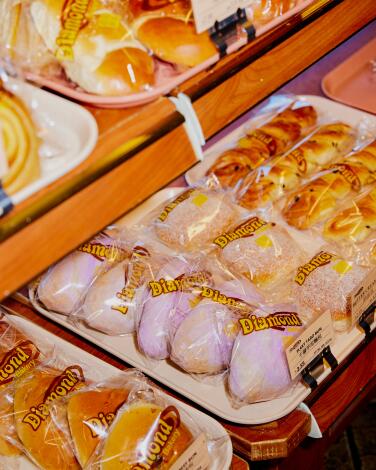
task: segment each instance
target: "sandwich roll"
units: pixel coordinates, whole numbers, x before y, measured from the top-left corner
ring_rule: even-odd
[[[47,470],[71,470],[80,468],[72,450],[64,434],[51,419],[49,407],[57,398],[66,396],[84,385],[85,379],[81,367],[72,365],[68,367],[63,371],[51,368],[40,368],[35,370],[23,380],[15,382],[14,405],[14,418],[18,436],[26,452],[38,465]]]
[[[69,398],[66,406],[66,410],[68,422],[76,457],[83,468],[85,467],[94,451],[100,440],[106,436],[109,428],[115,418],[117,411],[126,401],[129,394],[129,390],[120,388],[103,388],[95,390],[80,391],[74,394]]]
[[[163,409],[160,405],[141,401],[126,405],[118,413],[108,432],[108,435],[100,451],[100,455],[97,460],[102,470],[132,470],[150,468],[157,460],[160,470],[168,470],[193,441],[192,433],[182,421],[178,409],[173,406],[169,406]]]
[[[261,170],[260,174],[250,175],[250,179],[245,182],[245,186],[249,186],[242,198],[242,204],[250,209],[254,209],[260,206],[278,199],[298,185],[303,177],[309,176],[323,168],[341,155],[350,151],[355,139],[355,133],[353,129],[345,123],[337,122],[322,126],[307,140],[288,154],[280,157],[272,161],[264,174],[265,170]]]
[[[351,154],[328,168],[322,175],[317,177],[302,187],[295,191],[289,196],[283,209],[283,213],[284,217],[289,224],[299,229],[307,229],[314,225],[324,221],[334,213],[339,202],[353,194],[357,194],[363,189],[376,181],[376,140],[358,152]]]

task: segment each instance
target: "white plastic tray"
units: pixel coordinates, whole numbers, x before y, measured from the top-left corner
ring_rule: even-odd
[[[45,316],[85,338],[98,346],[137,368],[215,414],[229,421],[242,424],[260,424],[278,419],[294,410],[309,394],[310,390],[300,382],[289,395],[275,400],[248,405],[239,409],[233,408],[225,389],[225,383],[219,381],[214,384],[199,382],[176,367],[170,362],[165,360],[153,362],[152,366],[137,349],[134,335],[118,336],[109,336],[80,325],[79,328],[71,323],[64,315],[50,312],[41,306],[36,299],[32,285],[29,290],[29,297],[35,309]],[[183,188],[168,188],[159,192],[121,220],[121,225],[130,226],[136,223],[162,202],[180,192]],[[365,336],[361,331],[355,328],[350,332],[339,336],[332,348],[333,353],[340,363],[356,346],[362,342]],[[318,379],[319,384],[330,374],[330,369],[326,369]]]
[[[21,317],[13,315],[8,315],[14,324],[37,340],[40,339],[40,343],[43,347],[44,343],[54,344],[56,349],[57,354],[62,354],[67,359],[71,358],[74,362],[78,361],[86,365],[88,370],[93,369],[96,373],[97,378],[99,374],[104,380],[120,373],[118,369],[45,330],[29,321]],[[218,446],[216,455],[212,456],[213,462],[211,466],[211,470],[221,470],[230,468],[233,451],[231,441],[226,431],[217,421],[198,410],[169,396],[169,400],[175,402],[177,406],[185,409],[197,423],[200,428],[207,434],[210,439],[223,440],[223,444]],[[29,461],[24,457],[19,458],[20,470],[33,470],[37,468]]]
[[[11,196],[12,204],[17,204],[73,169],[89,156],[98,139],[98,130],[96,120],[87,110],[76,104],[31,85],[9,77],[4,86],[23,100],[31,111],[33,119],[39,130],[39,135],[42,141],[40,148],[41,174],[40,178]]]
[[[196,183],[204,177],[206,173],[218,157],[226,150],[236,146],[238,140],[245,135],[248,130],[258,127],[268,120],[263,117],[252,117],[246,122],[228,134],[222,139],[217,142],[204,153],[204,159],[185,173],[185,179],[189,185]],[[376,130],[376,116],[330,100],[326,98],[312,95],[301,95],[296,98],[314,106],[320,115],[326,116],[330,119],[336,120],[340,120],[352,126],[357,126],[362,120],[366,120],[371,129]],[[283,102],[283,97],[280,98]]]

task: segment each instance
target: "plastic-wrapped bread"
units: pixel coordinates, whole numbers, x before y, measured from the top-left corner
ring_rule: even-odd
[[[113,239],[103,234],[99,234],[92,240],[82,245],[76,250],[48,269],[41,278],[37,290],[37,295],[40,302],[48,309],[62,314],[69,315],[77,310],[83,297],[91,283],[98,274],[105,261],[110,263],[115,262],[126,255],[121,246],[116,246]]]
[[[139,347],[147,357],[159,360],[168,358],[170,353],[170,340],[174,335],[178,327],[189,311],[197,296],[194,290],[194,285],[210,282],[209,273],[200,269],[195,263],[191,264],[189,259],[174,258],[159,270],[154,278],[150,280],[145,290],[137,333]]]
[[[279,113],[267,123],[256,129],[249,131],[247,135],[239,140],[237,147],[224,152],[207,171],[207,175],[215,175],[223,187],[233,186],[250,171],[260,166],[267,160],[272,157],[282,154],[287,151],[311,130],[316,123],[317,119],[317,114],[315,110],[312,106],[304,106],[293,109],[289,108]]]
[[[22,381],[16,381],[13,406],[15,423],[18,436],[27,455],[45,470],[74,470],[80,468],[69,443],[60,429],[52,421],[49,408],[58,397],[63,397],[83,386],[85,382],[83,372],[80,366],[72,365],[62,371],[51,367],[42,367],[34,369],[33,373],[28,375]]]
[[[376,229],[376,187],[364,194],[359,199],[354,199],[349,206],[342,210],[326,222],[323,232],[324,237],[329,240],[335,242],[342,242],[359,243],[365,241]]]
[[[148,250],[141,246],[135,246],[132,251],[131,258],[121,262],[99,276],[91,286],[86,296],[81,308],[77,316],[89,327],[110,335],[120,335],[134,332],[136,327],[136,313],[142,293],[142,288],[149,271],[149,262],[150,254]]]
[[[194,374],[207,374],[211,375],[221,373],[227,369],[230,361],[232,349],[238,330],[238,318],[244,315],[252,309],[252,305],[260,301],[260,297],[248,281],[239,281],[235,280],[225,282],[214,287],[202,286],[200,295],[202,299],[185,317],[178,328],[172,341],[171,350],[171,360],[187,372]]]
[[[268,307],[256,311],[248,317],[240,320],[241,328],[235,341],[232,353],[228,381],[229,391],[236,404],[241,406],[250,403],[269,400],[280,397],[284,394],[293,386],[286,358],[285,350],[303,330],[303,323],[295,306],[282,306]]]
[[[351,154],[338,162],[334,164],[321,174],[307,184],[295,191],[289,196],[283,209],[283,214],[287,222],[291,225],[299,229],[306,229],[325,220],[334,213],[337,207],[338,203],[344,200],[351,195],[357,194],[368,185],[376,181],[376,141],[373,142],[358,152]]]
[[[254,209],[267,203],[275,201],[294,188],[299,184],[302,178],[309,176],[322,169],[342,155],[350,151],[355,141],[355,132],[348,124],[337,122],[322,126],[304,142],[288,154],[277,158],[268,165],[249,175],[240,191],[239,203],[249,209]]]
[[[217,51],[215,46],[207,32],[196,34],[190,2],[186,0],[148,2],[137,0],[129,0],[129,9],[134,19],[132,27],[138,40],[154,53],[153,54],[164,61],[184,67],[193,67],[216,55]]]
[[[30,6],[31,17],[35,27],[48,48],[62,65],[68,77],[86,91],[94,94],[116,96],[144,90],[154,84],[154,61],[144,46],[135,40],[130,29],[125,20],[125,12],[121,3],[101,1],[92,2],[73,0],[32,0]]]
[[[304,308],[311,309],[319,314],[329,310],[331,314],[333,323],[335,330],[341,332],[347,330],[351,324],[351,313],[348,298],[370,271],[370,268],[358,265],[353,261],[344,259],[336,254],[326,251],[321,251],[305,264],[299,267],[295,275],[292,292],[296,302]]]
[[[252,216],[237,226],[230,229],[213,240],[214,244],[218,247],[219,259],[236,275],[240,274],[246,277],[259,287],[268,288],[285,279],[304,259],[304,253],[285,228],[273,222],[267,222],[256,216]]]
[[[299,0],[254,0],[251,5],[253,13],[253,19],[256,25],[261,25],[269,22],[273,19],[283,15],[287,13],[291,9],[295,7],[299,2]]]
[[[228,194],[215,190],[211,190],[204,188],[190,188],[182,193],[173,200],[166,204],[164,208],[158,213],[155,219],[152,223],[154,230],[159,239],[172,248],[183,250],[196,250],[210,244],[211,240],[222,231],[236,219],[238,213],[238,209],[232,202]]]

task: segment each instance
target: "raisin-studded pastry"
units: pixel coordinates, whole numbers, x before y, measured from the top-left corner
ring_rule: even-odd
[[[217,54],[215,46],[207,32],[196,34],[190,1],[184,0],[171,1],[169,0],[156,1],[150,0],[130,0],[129,5],[130,11],[134,19],[132,27],[138,40],[154,53],[154,55],[165,61],[185,67],[192,67],[201,63]]]
[[[337,242],[352,242],[359,243],[365,241],[376,229],[376,188],[374,188],[359,198],[352,201],[350,205],[338,213],[327,221],[324,227],[323,234],[326,239]]]
[[[355,132],[349,125],[339,122],[323,125],[303,143],[288,154],[275,159],[265,169],[261,168],[258,172],[249,175],[240,191],[240,204],[247,208],[252,209],[278,199],[298,185],[301,179],[313,174],[335,160],[341,155],[350,151],[355,139]]]
[[[273,222],[267,222],[255,216],[251,217],[215,238],[212,242],[217,246],[220,259],[235,275],[240,274],[246,277],[261,288],[270,287],[277,282],[286,278],[289,273],[303,261],[304,254],[296,242],[284,228]]]
[[[325,220],[335,212],[338,203],[350,195],[358,193],[366,186],[376,181],[376,141],[373,142],[358,152],[351,154],[330,167],[319,176],[290,195],[287,200],[283,210],[283,215],[289,224],[299,229],[306,229],[316,224]]]
[[[86,91],[92,93],[105,96],[118,96],[145,90],[154,84],[154,60],[143,45],[133,37],[130,27],[126,22],[125,13],[120,2],[116,5],[100,0],[93,2],[82,2],[58,0],[32,0],[30,6],[30,13],[34,26],[44,41],[48,49],[52,52],[63,67],[68,77]]]
[[[298,268],[294,280],[292,292],[297,303],[304,308],[311,309],[319,314],[323,313],[328,309],[331,314],[334,327],[337,331],[344,331],[350,326],[351,320],[351,313],[348,301],[348,295],[356,288],[369,272],[369,268],[361,266],[352,261],[343,258],[333,253],[325,251],[321,251],[315,255],[312,259]]]
[[[239,140],[237,147],[226,151],[220,156],[217,159],[207,172],[207,175],[215,175],[223,186],[232,186],[245,176],[246,173],[260,166],[268,159],[285,152],[290,148],[311,129],[316,124],[317,116],[315,109],[311,106],[304,106],[299,108],[293,109],[289,108],[281,112],[268,122],[260,127],[256,129],[249,131],[246,136]]]

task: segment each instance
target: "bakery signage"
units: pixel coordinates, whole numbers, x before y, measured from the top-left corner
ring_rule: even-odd
[[[35,365],[35,361],[39,356],[39,351],[33,343],[29,341],[24,341],[4,355],[0,362],[0,386],[12,382],[16,378],[20,376]]]
[[[217,21],[219,22],[224,20],[237,12],[237,10],[249,6],[251,0],[220,0],[222,1],[214,0],[191,0],[196,27],[196,31],[200,33],[212,27]]]
[[[334,341],[334,331],[330,311],[326,311],[303,332],[286,350],[286,355],[291,376],[293,380],[318,356]]]

